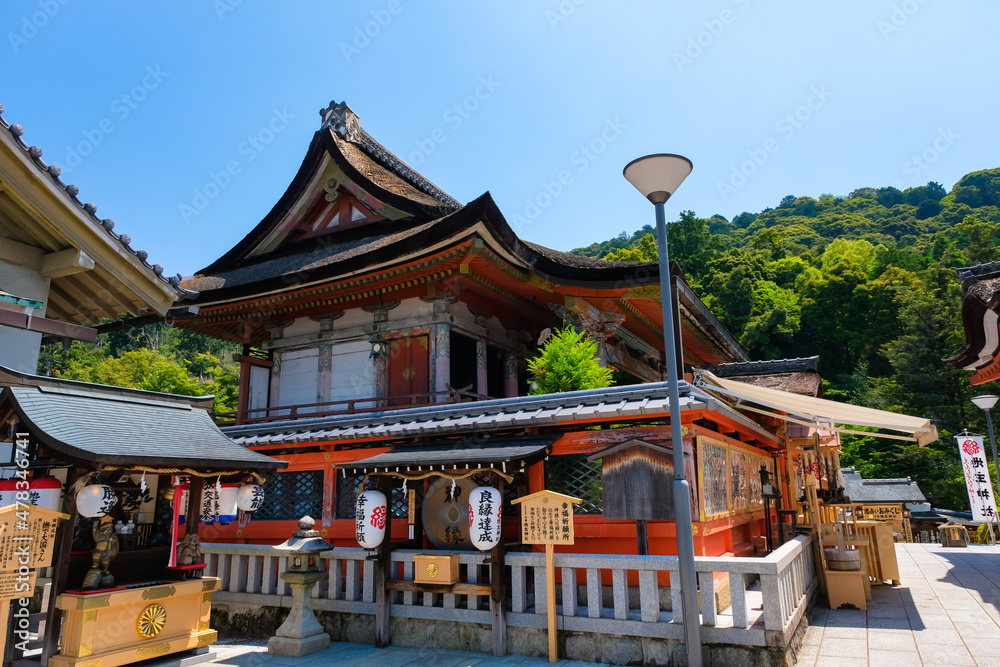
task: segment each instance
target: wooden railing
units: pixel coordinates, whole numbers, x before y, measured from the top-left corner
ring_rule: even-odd
[[[798,626],[816,586],[811,535],[799,535],[764,558],[696,558],[703,642],[708,643],[785,647]],[[555,554],[562,581],[557,591],[557,626],[562,630],[629,636],[684,639],[679,587],[661,587],[659,572],[678,572],[678,558],[666,556]],[[388,586],[391,617],[421,618],[460,623],[490,624],[493,617],[488,589],[492,568],[479,553],[458,551],[463,584],[447,592],[421,592],[406,583],[413,580],[415,551],[401,550],[392,552]],[[290,591],[277,575],[286,568],[286,560],[270,547],[204,544],[208,574],[222,578],[222,590],[213,597],[216,602],[268,606],[289,606]],[[375,614],[375,560],[366,560],[367,552],[361,549],[338,548],[323,554],[328,575],[313,591],[315,609],[360,614]],[[507,553],[505,579],[510,581],[510,595],[504,603],[507,626],[546,628],[546,603],[544,553]],[[727,578],[730,604],[718,609],[716,590]],[[603,587],[602,576],[613,583]]]
[[[456,403],[487,400],[491,397],[466,391],[456,390],[358,399],[347,399],[304,404],[248,409],[245,415],[240,415],[237,411],[219,412],[212,413],[215,423],[221,426],[260,423],[306,417],[312,418],[344,414],[364,413],[392,409],[399,409],[438,403]]]

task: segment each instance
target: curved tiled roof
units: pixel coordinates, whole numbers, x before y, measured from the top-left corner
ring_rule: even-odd
[[[181,275],[167,277],[163,276],[164,268],[159,264],[151,264],[147,261],[148,253],[144,250],[136,250],[131,247],[131,236],[114,232],[115,224],[112,219],[103,219],[97,216],[97,205],[93,203],[84,203],[79,198],[79,188],[71,184],[65,184],[61,179],[61,169],[55,165],[49,165],[42,159],[43,151],[37,146],[30,146],[23,140],[24,130],[20,124],[11,124],[3,117],[4,107],[0,103],[0,128],[9,132],[17,146],[27,154],[36,168],[42,173],[48,176],[57,187],[66,193],[74,204],[87,214],[96,226],[100,227],[109,238],[120,245],[139,260],[143,266],[159,280],[170,285],[181,295],[193,295],[197,293],[180,287]]]

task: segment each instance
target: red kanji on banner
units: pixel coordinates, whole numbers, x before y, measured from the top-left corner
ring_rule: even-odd
[[[967,454],[972,455],[978,454],[980,452],[980,448],[978,444],[972,440],[967,440],[962,443],[962,448]]]

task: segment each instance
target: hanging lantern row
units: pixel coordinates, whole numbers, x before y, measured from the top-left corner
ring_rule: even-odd
[[[469,498],[469,536],[474,546],[481,551],[487,551],[497,546],[501,538],[502,508],[502,496],[495,487],[478,487],[471,492]],[[386,496],[378,491],[365,491],[359,495],[356,504],[356,539],[363,548],[374,549],[382,543],[385,536],[388,510]]]
[[[61,508],[61,495],[62,485],[56,477],[46,476],[23,481],[16,478],[7,479],[0,482],[0,508],[16,504],[18,490],[17,486],[19,482],[28,481],[27,493],[28,493],[26,502],[22,497],[23,502],[59,512]]]
[[[256,484],[239,485],[235,483],[204,486],[201,513],[201,523],[227,525],[237,519],[237,509],[252,513],[263,505],[264,493],[262,487]],[[91,484],[83,488],[77,495],[77,510],[80,515],[89,518],[98,518],[108,515],[118,499],[113,488],[104,484]],[[34,479],[30,490],[31,504],[58,511],[60,503],[61,485],[54,477]],[[16,480],[6,480],[0,483],[0,507],[15,503]],[[181,512],[179,522],[185,523],[184,512],[188,502],[188,491],[186,483],[181,496]]]
[[[241,486],[235,483],[225,483],[220,485],[221,491],[213,484],[206,484],[203,489],[202,506],[200,515],[202,524],[214,524],[217,520],[220,525],[227,525],[237,519],[237,510],[242,510],[246,512],[254,512],[263,505],[264,495],[262,487],[256,484],[248,484]],[[186,483],[181,498],[181,512],[179,520],[181,524],[185,523],[189,494],[188,487]]]

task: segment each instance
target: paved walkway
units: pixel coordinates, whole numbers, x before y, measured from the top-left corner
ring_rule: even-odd
[[[914,665],[981,666],[1000,666],[1000,546],[971,546],[967,548],[945,548],[935,544],[896,544],[901,586],[874,586],[867,611],[830,610],[817,607],[810,615],[804,650],[799,653],[797,665],[903,667]]]
[[[227,644],[223,642],[213,645],[212,650],[217,657],[210,664],[238,667],[261,667],[265,665],[276,667],[317,667],[329,665],[340,667],[400,667],[405,665],[428,667],[465,667],[469,666],[496,667],[502,666],[537,667],[554,665],[558,667],[607,667],[598,663],[564,660],[551,664],[547,659],[518,656],[496,658],[490,655],[475,652],[393,647],[377,649],[370,645],[335,642],[327,650],[301,658],[284,658],[267,655],[265,642]]]

